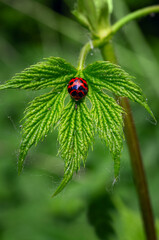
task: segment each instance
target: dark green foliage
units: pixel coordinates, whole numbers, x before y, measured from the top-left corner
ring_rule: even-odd
[[[104,194],[97,195],[95,198],[91,199],[91,201],[88,206],[88,209],[87,216],[90,223],[94,228],[96,233],[100,240],[102,240],[109,239],[110,235],[111,237],[115,235],[115,232],[113,226],[113,215],[116,211],[116,208],[109,194],[105,192],[104,193]]]
[[[21,172],[26,155],[30,147],[46,137],[49,131],[58,126],[59,130],[58,139],[60,146],[59,151],[59,155],[64,159],[65,163],[64,177],[60,185],[54,194],[54,196],[62,190],[72,177],[74,172],[79,170],[82,160],[84,165],[88,154],[89,145],[93,145],[94,133],[96,131],[109,149],[112,154],[114,161],[114,167],[115,179],[118,177],[120,168],[120,155],[123,143],[123,122],[122,118],[123,110],[112,97],[109,96],[102,90],[105,89],[119,96],[127,97],[139,103],[145,107],[149,113],[153,116],[148,106],[140,88],[133,82],[133,78],[127,74],[124,70],[117,66],[105,61],[96,62],[87,66],[84,70],[78,72],[74,67],[61,58],[50,57],[44,62],[38,63],[25,70],[21,73],[17,74],[5,84],[0,86],[0,89],[6,89],[11,88],[36,90],[51,87],[52,91],[36,98],[31,103],[25,112],[24,121],[22,128],[22,140],[20,148],[18,167],[18,172]],[[82,75],[88,83],[89,92],[87,97],[90,99],[92,107],[88,108],[84,99],[76,102],[72,98],[65,107],[64,102],[67,95],[67,84],[71,78]],[[76,103],[77,108],[74,107]]]

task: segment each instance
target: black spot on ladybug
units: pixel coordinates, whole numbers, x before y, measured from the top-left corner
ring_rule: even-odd
[[[84,90],[82,91],[85,96],[87,93],[86,89],[82,89]]]
[[[68,89],[69,94],[72,90],[72,88],[68,88]]]
[[[82,92],[79,92],[78,94],[81,99],[83,96],[84,96]]]
[[[75,77],[77,78],[74,78],[70,80],[67,88],[69,93],[73,99],[74,98],[77,101],[81,99],[86,96],[86,95],[88,92],[88,86],[86,80],[85,80],[81,78]]]
[[[83,86],[81,86],[77,89],[80,90],[84,90]]]
[[[72,97],[76,96],[77,96],[77,95],[76,91],[72,91],[71,96],[74,96]]]

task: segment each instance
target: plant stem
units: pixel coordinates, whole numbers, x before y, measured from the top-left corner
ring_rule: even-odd
[[[101,41],[102,40],[92,40],[94,41],[90,41],[85,44],[82,49],[79,56],[79,61],[77,69],[80,70],[82,70],[84,67],[85,60],[87,56],[87,55],[90,51],[90,50],[99,46]]]
[[[82,70],[84,67],[85,60],[87,55],[89,52],[91,48],[91,42],[89,42],[85,44],[81,50],[79,57],[79,61],[78,65],[77,69],[78,67],[78,70]]]
[[[129,14],[122,18],[113,25],[111,30],[112,32],[112,34],[114,34],[121,28],[126,24],[131,21],[135,19],[140,18],[149,14],[155,13],[159,12],[159,5],[154,5],[156,6],[152,6],[141,9],[133,12]]]
[[[157,240],[155,229],[154,219],[151,206],[146,178],[144,171],[144,167],[143,166],[141,153],[135,126],[128,99],[126,98],[121,98],[120,101],[120,105],[124,108],[126,113],[124,116],[124,126],[125,124],[124,130],[129,150],[131,161],[133,172],[134,179],[136,187],[140,205],[144,226],[145,231],[147,239],[148,240]],[[118,63],[117,62],[113,47],[111,43],[107,44],[101,48],[101,52],[103,56],[104,60],[108,60],[114,63]]]
[[[102,38],[99,44],[99,46],[104,46],[108,40],[108,39],[112,38],[113,35],[118,31],[125,25],[129,22],[131,21],[142,17],[153,13],[159,13],[159,5],[154,5],[156,6],[152,6],[141,9],[133,12],[125,16],[119,20],[114,24],[107,30],[107,34]]]

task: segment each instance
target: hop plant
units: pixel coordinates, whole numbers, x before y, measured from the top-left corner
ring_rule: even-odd
[[[115,179],[119,177],[120,161],[120,156],[123,144],[123,122],[122,115],[125,111],[118,104],[113,97],[109,96],[109,92],[121,97],[127,97],[131,100],[141,104],[153,116],[140,87],[134,83],[134,78],[127,73],[118,66],[106,61],[98,61],[91,64],[81,70],[77,69],[63,59],[58,57],[50,57],[41,62],[34,65],[17,74],[3,85],[0,86],[0,90],[5,89],[23,89],[38,90],[48,88],[52,89],[47,93],[35,98],[26,109],[22,127],[22,139],[19,152],[18,169],[19,175],[22,170],[24,161],[28,151],[32,145],[36,144],[41,140],[51,131],[58,126],[58,139],[60,147],[58,153],[64,160],[65,164],[64,175],[62,182],[55,192],[53,196],[57,195],[66,185],[72,177],[74,172],[80,169],[81,161],[85,165],[88,153],[89,146],[93,146],[95,133],[96,131],[101,139],[109,149],[112,155],[114,162],[114,171]],[[65,99],[68,95],[67,86],[70,80],[75,77],[79,77],[87,80],[89,92],[87,96],[77,101],[70,97],[69,103],[65,104]],[[87,98],[91,104],[87,104],[86,98]]]

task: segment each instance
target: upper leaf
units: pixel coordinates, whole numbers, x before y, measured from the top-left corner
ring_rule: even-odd
[[[113,11],[113,0],[106,0],[108,5],[109,13],[111,14]]]
[[[80,12],[77,10],[73,10],[72,13],[75,17],[78,22],[84,27],[88,29],[90,28],[91,30],[91,27],[88,20],[85,15]]]
[[[22,127],[22,140],[20,148],[19,158],[18,165],[18,171],[19,175],[22,169],[24,160],[28,151],[33,144],[36,144],[47,135],[50,129],[53,129],[59,120],[60,119],[64,104],[64,100],[66,96],[66,88],[64,88],[61,92],[57,94],[56,92],[52,91],[49,93],[40,96],[34,99],[30,104],[30,105],[26,110],[24,119],[25,121]]]
[[[77,71],[71,64],[67,63],[64,59],[57,57],[52,57],[45,59],[45,61],[44,62],[40,62],[36,64],[31,66],[20,73],[17,73],[11,80],[7,81],[4,85],[0,85],[0,90],[3,89],[27,89],[36,90],[43,89],[49,87],[56,88],[57,90],[58,91],[65,87],[69,80],[75,75],[76,75]]]
[[[99,61],[89,65],[85,68],[83,74],[84,72],[85,79],[87,79],[90,83],[97,87],[101,89],[106,89],[113,93],[117,96],[128,97],[129,99],[138,103],[145,107],[145,109],[149,112],[151,116],[155,119],[147,103],[145,96],[144,96],[141,88],[133,82],[134,78],[127,73],[118,66],[109,62],[103,61]]]
[[[78,5],[77,9],[73,11],[74,16],[77,18],[82,25],[88,27],[91,32],[95,32],[97,29],[97,21],[96,8],[94,2],[94,0],[86,0],[88,1],[82,0],[78,0]]]
[[[73,12],[73,13],[79,23],[80,23],[85,27],[89,29],[93,36],[94,37],[104,37],[107,32],[107,30],[110,26],[109,22],[111,11],[112,13],[112,0],[78,0],[77,10],[76,8]]]
[[[75,103],[72,99],[69,104],[64,109],[62,117],[59,124],[60,124],[59,129],[58,139],[60,144],[59,153],[61,156],[65,161],[65,166],[64,177],[60,185],[57,189],[53,196],[57,195],[65,186],[72,177],[75,170],[76,172],[80,167],[81,161],[85,162],[88,153],[89,145],[92,143],[94,134],[92,117],[89,110],[86,105],[84,101],[77,103],[77,109],[75,109]]]
[[[104,30],[107,31],[107,27],[109,27],[110,13],[111,15],[113,7],[112,0],[94,0],[95,5],[97,13],[98,25],[99,31],[101,28],[104,32]]]

